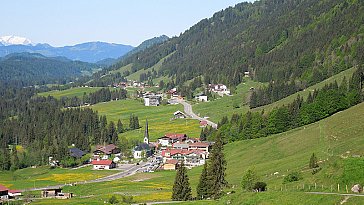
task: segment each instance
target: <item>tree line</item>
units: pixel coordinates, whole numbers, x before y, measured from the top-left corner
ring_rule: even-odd
[[[339,86],[337,82],[326,85],[321,89],[310,93],[305,101],[299,94],[296,99],[291,103],[274,109],[269,113],[261,112],[249,112],[243,115],[239,114],[233,114],[230,120],[225,116],[219,123],[219,131],[223,136],[226,141],[233,141],[257,138],[279,133],[318,121],[340,111],[344,110],[363,101],[363,91],[362,91],[364,79],[363,69],[360,66],[353,74],[348,82],[345,77]]]

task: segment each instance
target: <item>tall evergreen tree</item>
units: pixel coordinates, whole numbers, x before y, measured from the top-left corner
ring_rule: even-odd
[[[208,188],[209,186],[208,181],[207,164],[206,162],[205,164],[200,177],[198,186],[197,187],[197,197],[198,199],[202,199],[206,198],[207,195],[208,197]]]
[[[182,162],[180,166],[177,171],[175,181],[173,186],[172,199],[172,200],[177,201],[185,201],[190,200],[192,199],[192,195],[191,188],[189,183],[189,179],[187,175],[187,170]]]
[[[223,148],[223,144],[220,133],[218,133],[216,137],[215,144],[213,145],[212,150],[210,154],[210,165],[209,163],[207,174],[208,172],[208,179],[209,183],[208,194],[210,197],[215,198],[215,199],[220,197],[222,193],[222,189],[227,185],[227,181],[225,179],[226,161],[224,157]]]
[[[118,133],[122,133],[123,131],[123,125],[120,119],[119,118],[117,125],[117,129]]]
[[[309,166],[310,169],[313,169],[318,167],[317,158],[315,155],[315,153],[313,153],[310,159]]]

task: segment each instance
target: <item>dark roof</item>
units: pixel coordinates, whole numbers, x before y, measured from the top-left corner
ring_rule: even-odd
[[[114,149],[118,149],[118,148],[117,146],[113,144],[108,144],[110,145],[102,146],[97,146],[96,151],[100,151],[106,154],[112,154],[112,152]]]
[[[70,155],[71,156],[76,158],[80,158],[86,154],[85,152],[77,148],[71,148],[69,149]]]
[[[141,144],[140,144],[134,149],[135,151],[150,150],[150,148],[149,144],[143,143]]]

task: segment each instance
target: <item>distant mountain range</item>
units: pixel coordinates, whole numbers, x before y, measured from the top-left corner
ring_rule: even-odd
[[[129,45],[125,45],[112,43],[98,42],[90,42],[79,44],[72,46],[57,47],[53,47],[48,44],[40,44],[32,45],[30,40],[23,37],[11,36],[0,37],[0,57],[3,57],[9,54],[14,53],[21,53],[25,52],[30,53],[38,53],[48,57],[62,56],[72,60],[85,61],[83,62],[95,63],[102,60],[110,58],[118,58],[124,55],[130,51],[134,49],[134,47]]]

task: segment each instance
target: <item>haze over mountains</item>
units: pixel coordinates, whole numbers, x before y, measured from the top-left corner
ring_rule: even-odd
[[[133,46],[113,43],[99,42],[89,42],[78,44],[71,46],[58,47],[54,47],[48,44],[40,44],[32,45],[30,40],[26,38],[22,37],[12,36],[4,36],[0,38],[0,57],[2,57],[12,53],[21,53],[25,52],[32,53],[38,53],[48,57],[62,56],[72,60],[85,61],[83,62],[95,63],[102,60],[109,58],[118,58],[124,55],[130,51],[135,48]]]

